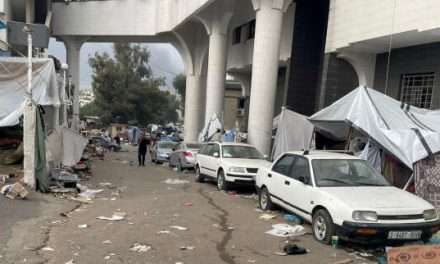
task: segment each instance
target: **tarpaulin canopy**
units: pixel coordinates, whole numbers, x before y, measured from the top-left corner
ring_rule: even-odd
[[[15,57],[0,57],[0,127],[13,126],[19,124],[19,119],[23,114],[26,96],[27,80],[27,59]],[[57,83],[55,67],[52,59],[33,59],[32,100],[38,105],[49,106],[47,105],[60,106],[60,100]]]
[[[440,151],[440,111],[434,111],[422,109],[404,104],[390,97],[370,88],[363,87],[359,87],[348,94],[328,107],[318,112],[309,118],[317,129],[338,139],[346,139],[350,126],[366,135],[382,148],[393,155],[409,168],[413,169],[413,164],[418,161]]]
[[[213,135],[217,133],[218,130],[222,131],[223,129],[223,125],[219,118],[218,118],[217,114],[213,114],[213,115],[203,129],[199,136],[199,140],[200,142],[204,142],[209,141],[210,137],[211,139]]]
[[[281,114],[274,118],[273,123],[273,128],[277,130],[273,147],[272,154],[272,158],[275,159],[284,152],[298,150],[308,149],[310,145],[313,135],[314,128],[312,124],[307,120],[307,116],[302,115],[293,111],[283,108]]]
[[[61,163],[65,166],[74,166],[81,160],[84,150],[88,144],[88,140],[84,137],[76,132],[68,128],[61,128],[61,127],[52,131],[51,134],[47,137],[47,141],[46,145],[50,153],[51,159],[57,164]]]

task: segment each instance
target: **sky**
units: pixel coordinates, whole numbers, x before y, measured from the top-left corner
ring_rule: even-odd
[[[155,43],[153,44],[142,44],[147,46],[151,54],[150,65],[155,77],[166,77],[166,87],[162,87],[169,90],[174,91],[172,87],[172,82],[175,75],[184,72],[184,66],[180,55],[172,45],[166,44]],[[92,71],[88,63],[88,59],[94,55],[97,52],[101,53],[106,52],[113,55],[112,43],[86,43],[82,46],[80,58],[81,62],[80,71],[80,89],[90,89],[92,80]],[[66,62],[66,51],[63,43],[59,42],[54,39],[51,39],[49,45],[49,54],[55,56],[62,62]]]

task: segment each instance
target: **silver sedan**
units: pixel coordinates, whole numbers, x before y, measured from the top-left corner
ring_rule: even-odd
[[[171,167],[175,167],[180,171],[184,169],[194,168],[195,162],[195,157],[199,150],[202,145],[199,143],[181,142],[177,147],[170,155],[169,160],[169,166]]]

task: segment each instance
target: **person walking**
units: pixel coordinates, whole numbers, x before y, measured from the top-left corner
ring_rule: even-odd
[[[145,166],[145,159],[147,150],[147,146],[149,143],[145,136],[141,136],[141,137],[138,144],[138,156],[139,166]]]

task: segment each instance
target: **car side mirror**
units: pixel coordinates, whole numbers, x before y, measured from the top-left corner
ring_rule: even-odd
[[[219,153],[218,152],[214,152],[216,153],[213,153],[213,156],[217,158],[219,157]]]
[[[308,184],[308,179],[303,176],[300,176],[298,179],[299,181],[305,184]]]

